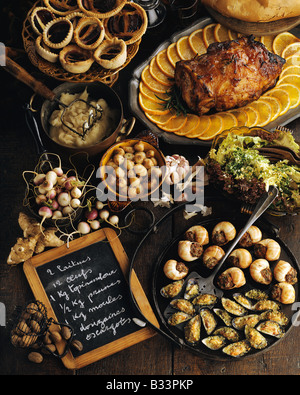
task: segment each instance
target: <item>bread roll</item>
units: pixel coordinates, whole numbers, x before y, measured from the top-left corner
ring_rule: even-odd
[[[202,0],[202,4],[210,7],[224,16],[238,19],[249,22],[267,22],[293,17],[300,16],[300,0],[226,0]]]

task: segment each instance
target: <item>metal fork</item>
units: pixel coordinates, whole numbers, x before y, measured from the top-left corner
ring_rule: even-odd
[[[271,160],[282,160],[286,159],[292,164],[300,166],[300,158],[298,159],[289,151],[283,148],[267,147],[262,147],[257,150],[264,156],[270,159]]]

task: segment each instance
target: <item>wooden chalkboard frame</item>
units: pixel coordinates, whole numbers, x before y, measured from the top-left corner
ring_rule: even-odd
[[[37,268],[59,258],[98,242],[106,239],[109,243],[122,271],[126,281],[128,282],[129,262],[127,255],[115,231],[110,228],[104,228],[97,231],[72,241],[60,247],[51,249],[33,257],[24,262],[23,269],[36,300],[41,301],[46,306],[49,320],[51,318],[57,321],[56,315],[42,283],[37,272]],[[148,326],[146,326],[134,332],[88,352],[74,357],[70,349],[62,359],[63,364],[69,369],[79,369],[140,342],[149,338],[155,335],[156,331]],[[135,273],[132,271],[131,280],[131,290],[136,302],[145,318],[155,327],[159,328],[159,324],[144,291]],[[60,355],[64,351],[65,341],[63,340],[55,344]],[[58,330],[52,324],[48,330]]]

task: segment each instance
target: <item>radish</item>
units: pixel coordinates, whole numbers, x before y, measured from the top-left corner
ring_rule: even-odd
[[[74,198],[72,199],[71,200],[70,204],[73,209],[75,209],[79,207],[80,207],[80,205],[81,203],[79,199]]]
[[[100,227],[100,222],[97,220],[91,220],[93,221],[89,221],[90,226],[92,230],[98,230]]]
[[[54,185],[51,181],[45,180],[42,185],[42,188],[43,186],[44,190],[49,191],[52,189],[53,189]]]
[[[100,201],[97,201],[95,205],[96,209],[99,210],[103,209],[104,205],[104,203]]]
[[[109,214],[110,215],[108,210],[101,210],[99,213],[99,217],[104,220],[107,220],[109,218]]]
[[[59,206],[58,202],[55,200],[51,200],[49,201],[50,207],[52,210],[58,210]]]
[[[51,182],[54,186],[56,184],[57,180],[57,176],[56,172],[55,172],[51,170],[47,172],[45,177],[47,181]]]
[[[70,190],[75,186],[73,185],[74,181],[78,181],[77,180],[75,176],[71,176],[67,178],[65,183],[64,186],[66,190]]]
[[[109,217],[108,222],[112,224],[113,226],[117,226],[119,222],[119,219],[117,215],[111,215],[113,216]]]
[[[51,199],[51,200],[55,198],[57,193],[55,189],[52,189],[46,193],[46,197],[49,199]]]
[[[67,216],[73,212],[73,208],[70,206],[65,206],[67,207],[63,207],[62,212],[64,216]]]
[[[85,217],[88,219],[86,220],[95,220],[98,216],[98,211],[95,209],[90,210],[92,211],[88,211],[85,213]]]
[[[63,170],[59,167],[54,168],[53,171],[58,175],[56,176],[61,177],[63,174]]]
[[[63,216],[61,211],[59,210],[57,210],[53,212],[52,219],[59,219],[63,217],[61,216]]]
[[[47,197],[45,195],[41,194],[37,196],[36,199],[35,198],[37,204],[40,205],[44,202],[48,201],[47,200]]]
[[[33,181],[35,185],[39,185],[43,183],[45,179],[45,174],[38,174],[34,177]]]
[[[45,219],[50,218],[51,218],[53,213],[52,214],[52,210],[49,207],[45,206],[43,206],[39,209],[38,214],[42,217],[43,217],[42,221],[41,222],[41,226],[42,224],[43,223]]]
[[[80,222],[77,229],[79,233],[83,234],[87,234],[89,233],[91,228],[90,229],[90,225],[86,222]]]
[[[71,200],[71,198],[68,192],[63,192],[59,194],[57,200],[60,206],[65,207],[69,205]]]
[[[80,198],[82,194],[81,190],[77,187],[74,187],[71,191],[71,196],[74,198]]]

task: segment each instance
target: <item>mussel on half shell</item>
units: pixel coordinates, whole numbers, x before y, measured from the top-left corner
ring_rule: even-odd
[[[201,325],[201,319],[199,315],[196,315],[188,321],[184,328],[184,333],[185,341],[190,344],[192,345],[196,344],[200,341]]]
[[[247,312],[247,310],[242,306],[238,303],[228,298],[223,297],[222,296],[221,301],[223,307],[227,312],[236,316],[241,316],[246,314]]]
[[[283,337],[285,332],[281,325],[277,322],[269,320],[268,320],[260,323],[256,328],[259,331],[265,334],[269,335],[273,337],[279,338]]]
[[[252,348],[253,347],[255,349],[262,349],[266,347],[267,347],[268,343],[266,339],[259,331],[252,327],[248,325],[246,325],[245,328],[245,336],[246,338],[249,342]]]
[[[168,318],[168,324],[172,326],[176,326],[182,323],[187,321],[193,317],[191,315],[181,311],[178,311],[174,313]]]
[[[226,343],[226,338],[220,335],[212,335],[203,339],[202,338],[202,343],[210,349],[213,350],[217,350],[224,346]]]
[[[235,342],[228,345],[223,348],[222,351],[226,354],[235,358],[243,356],[251,350],[251,347],[248,341],[246,340],[240,340],[242,341]]]
[[[200,310],[200,316],[202,320],[203,325],[208,335],[210,335],[215,329],[217,325],[217,322],[215,318],[213,313],[208,308],[204,308]]]
[[[220,335],[224,337],[229,341],[231,342],[235,342],[239,341],[240,337],[239,333],[233,328],[225,326],[226,327],[220,327],[216,329],[213,333],[213,335]]]
[[[256,314],[250,314],[248,315],[247,315],[239,317],[235,317],[232,321],[232,323],[233,327],[239,330],[240,330],[244,329],[247,324],[249,327],[253,327],[258,324],[258,323],[260,320],[260,315]]]
[[[168,298],[172,298],[177,296],[181,291],[183,287],[184,281],[185,280],[181,279],[168,284],[162,288],[161,288],[160,292],[163,297]]]
[[[193,304],[189,301],[184,299],[175,299],[170,302],[170,304],[171,306],[178,310],[186,313],[192,315],[196,312],[195,311]]]

